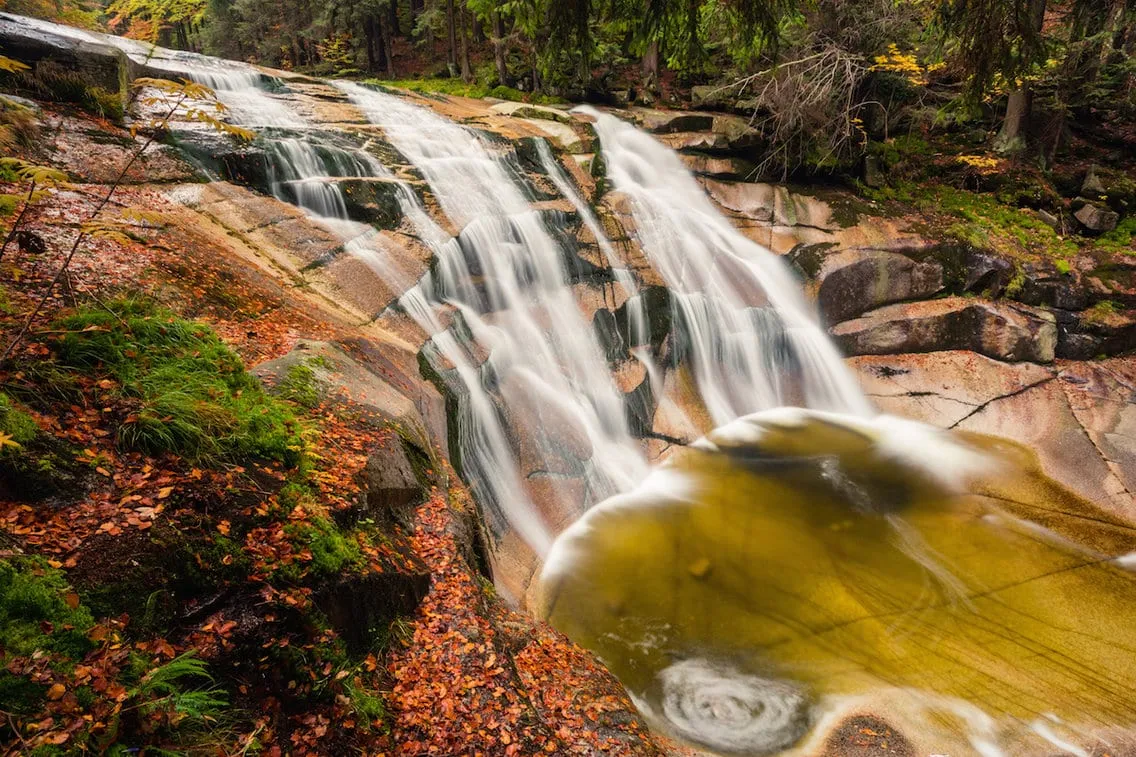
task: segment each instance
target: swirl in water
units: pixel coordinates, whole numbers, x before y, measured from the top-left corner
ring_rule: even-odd
[[[660,673],[663,714],[676,735],[720,752],[749,755],[768,754],[789,748],[803,736],[809,725],[808,698],[801,688],[791,683],[745,674],[698,659],[690,659],[672,665]]]

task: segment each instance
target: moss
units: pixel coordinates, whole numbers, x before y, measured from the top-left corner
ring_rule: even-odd
[[[419,79],[385,80],[369,79],[362,83],[381,89],[397,88],[424,94],[436,94],[477,98],[493,97],[498,99],[539,104],[554,104],[566,102],[561,98],[540,94],[527,93],[513,88],[502,86],[491,87],[477,82],[467,83],[459,78],[423,78]]]
[[[874,200],[898,202],[912,206],[921,213],[950,217],[957,220],[947,223],[942,230],[946,235],[981,249],[988,249],[1016,256],[1035,254],[1052,259],[1065,259],[1077,253],[1079,247],[1074,240],[1061,238],[1054,229],[1042,221],[1031,211],[1006,204],[991,194],[964,190],[940,184],[920,184],[912,182],[899,182],[895,186],[864,192]]]
[[[316,380],[316,375],[309,361],[305,361],[291,367],[287,372],[276,388],[276,394],[282,398],[293,402],[305,408],[314,408],[319,404],[320,396]]]
[[[1081,316],[1083,322],[1089,324],[1100,325],[1107,324],[1112,317],[1119,312],[1120,308],[1115,302],[1105,300],[1098,303],[1092,307],[1084,311]]]
[[[1106,232],[1096,239],[1097,246],[1109,252],[1118,253],[1136,254],[1136,247],[1133,243],[1136,239],[1136,215],[1122,219],[1114,231]]]
[[[19,713],[34,712],[44,695],[44,687],[5,671],[7,659],[39,653],[58,655],[67,660],[78,661],[94,646],[86,636],[94,624],[89,610],[78,603],[78,595],[72,591],[63,574],[41,558],[14,556],[0,560],[0,698],[6,710]]]
[[[295,535],[298,541],[306,545],[312,555],[311,572],[318,576],[330,576],[338,574],[346,567],[362,563],[362,553],[358,543],[341,532],[329,518],[315,518],[311,522],[300,527]]]
[[[424,94],[439,94],[477,98],[486,97],[490,91],[488,87],[475,83],[468,84],[459,78],[425,78],[421,79],[387,80],[380,81],[372,79],[363,82],[372,86],[398,88]]]
[[[1016,266],[1014,274],[1004,289],[1004,294],[1006,298],[1014,299],[1018,297],[1022,291],[1025,284],[1025,276],[1021,268]]]
[[[269,396],[246,370],[240,359],[207,325],[179,318],[147,301],[118,300],[104,307],[85,307],[58,321],[53,328],[65,334],[56,345],[60,363],[73,369],[111,377],[118,385],[118,394],[132,409],[118,428],[119,445],[152,454],[171,452],[196,460],[271,459],[294,467],[301,459],[303,446],[299,426],[291,410],[283,403]]]
[[[350,706],[359,722],[373,726],[377,724],[385,731],[387,726],[386,722],[388,714],[384,701],[379,694],[373,693],[358,685],[349,676],[345,681],[344,686],[345,694],[350,702]]]
[[[34,440],[39,435],[39,428],[32,416],[16,407],[11,399],[7,394],[0,392],[0,433],[8,437],[9,443],[0,445],[0,455],[9,455],[18,453],[21,448]]]
[[[86,635],[94,623],[88,609],[78,604],[78,597],[71,589],[62,572],[53,568],[42,558],[15,556],[0,560],[0,635],[4,655],[29,655],[40,649],[79,659],[93,647]]]

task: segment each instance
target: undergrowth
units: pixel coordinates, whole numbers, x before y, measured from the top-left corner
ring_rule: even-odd
[[[131,409],[116,432],[120,446],[153,454],[172,452],[197,461],[233,461],[252,458],[277,460],[291,467],[299,463],[303,447],[299,426],[289,406],[268,395],[254,377],[247,373],[239,357],[206,325],[183,319],[147,301],[122,299],[101,307],[89,304],[60,319],[52,328],[62,334],[56,346],[59,363],[74,370],[89,371],[115,384],[115,391]]]
[[[565,102],[562,98],[547,95],[530,93],[504,86],[490,86],[478,83],[467,83],[459,78],[425,78],[421,79],[388,80],[368,79],[364,83],[372,86],[397,88],[424,94],[440,94],[473,98],[491,97],[503,100],[539,104],[553,104]]]
[[[941,184],[901,181],[890,187],[866,190],[865,194],[873,200],[899,202],[913,207],[921,214],[946,216],[950,219],[941,230],[946,235],[980,249],[988,249],[1018,257],[1031,252],[1061,262],[1075,255],[1080,247],[1075,239],[1062,237],[1032,211],[1007,204],[993,194],[971,191]]]

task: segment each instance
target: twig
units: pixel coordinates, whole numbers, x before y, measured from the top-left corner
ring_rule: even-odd
[[[89,234],[85,230],[80,230],[67,256],[38,302],[35,308],[25,321],[20,330],[8,345],[0,359],[0,367],[6,362],[26,335],[35,319],[40,313],[72,261],[80,246]],[[164,126],[188,97],[183,92],[157,127],[151,131],[150,135],[140,148],[134,152],[111,185],[106,195],[88,218],[88,222],[94,220],[109,202],[132,166],[158,137]]]
[[[30,187],[22,208],[0,248],[0,260],[2,260],[5,251],[10,243],[15,237],[27,212],[31,206],[35,190],[37,186],[37,182],[33,180]],[[57,122],[51,141],[51,147],[48,153],[49,155],[55,152],[59,134],[62,130],[64,120],[61,115]]]
[[[2,260],[4,253],[11,242],[15,237],[26,214],[31,205],[34,193],[38,183],[33,179],[24,201],[23,207],[15,220],[0,249],[0,260]]]

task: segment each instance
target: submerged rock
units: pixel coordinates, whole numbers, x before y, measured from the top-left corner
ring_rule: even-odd
[[[996,744],[1016,755],[1049,755],[1055,743],[1077,744],[1135,722],[1136,662],[1124,650],[1129,627],[1136,619],[1136,576],[1112,559],[1132,552],[1136,539],[1118,520],[1047,479],[1024,448],[977,435],[953,435],[896,418],[865,420],[797,410],[779,410],[739,419],[674,456],[633,492],[597,505],[556,541],[541,578],[542,612],[574,640],[595,650],[631,692],[640,708],[659,729],[722,755],[760,755],[840,743],[843,725],[830,735],[822,729],[844,716],[886,710],[889,726],[903,731],[901,754],[972,753],[979,744]],[[1048,731],[1028,727],[1051,712]]]

